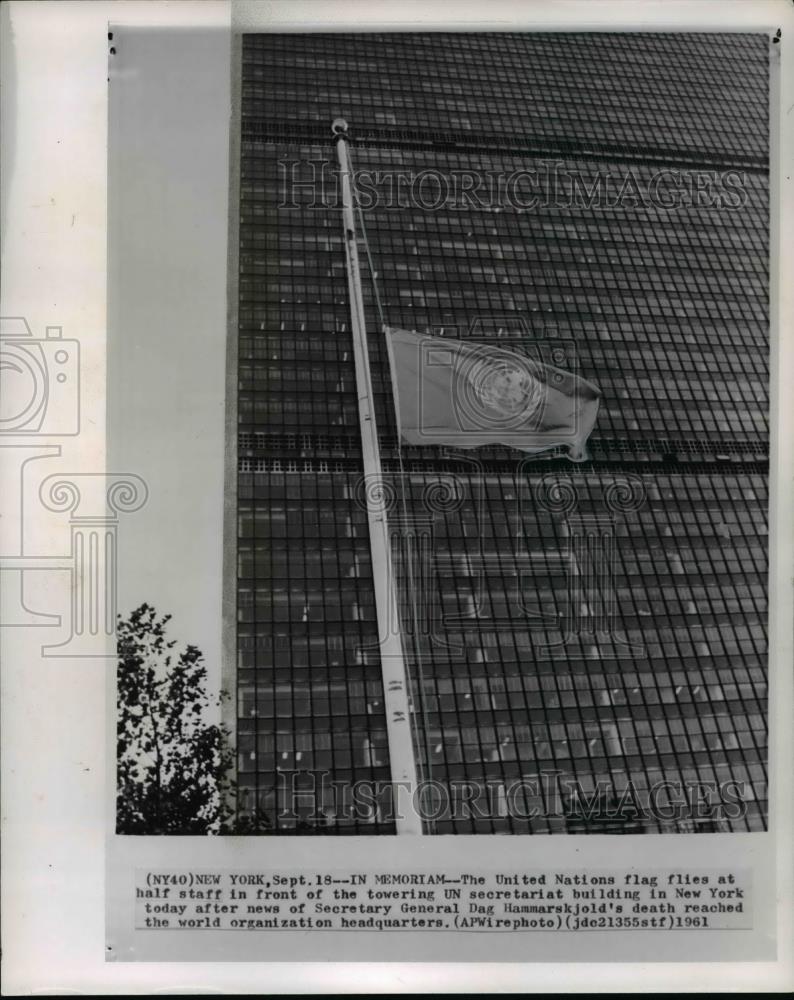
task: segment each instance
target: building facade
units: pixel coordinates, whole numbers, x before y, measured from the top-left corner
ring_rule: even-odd
[[[237,363],[236,721],[240,821],[251,832],[357,834],[394,833],[388,747],[368,534],[342,225],[331,121],[348,121],[358,196],[363,282],[384,479],[377,492],[392,534],[412,704],[411,726],[429,833],[659,832],[766,828],[768,359],[768,37],[758,34],[399,34],[245,35],[242,44]],[[571,464],[559,450],[530,457],[509,448],[447,449],[398,445],[382,323],[488,344],[574,370],[600,388],[603,397],[587,463]]]

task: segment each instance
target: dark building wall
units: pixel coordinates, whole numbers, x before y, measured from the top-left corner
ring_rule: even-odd
[[[391,325],[486,342],[575,368],[604,393],[587,465],[573,466],[554,452],[528,460],[509,448],[466,451],[398,447],[375,287],[365,253],[364,284],[384,468],[396,490],[391,529],[429,552],[423,580],[399,563],[421,775],[444,784],[471,780],[494,790],[485,817],[438,818],[432,832],[755,829],[765,825],[768,298],[767,37],[744,35],[433,35],[246,36],[243,49],[240,269],[239,775],[270,819],[278,811],[275,790],[293,768],[329,768],[335,781],[389,778],[366,521],[358,485],[361,469],[348,301],[329,122],[340,115],[350,122],[367,238],[383,314]],[[602,782],[613,804],[628,786],[646,808],[648,791],[661,782],[746,782],[744,816],[610,817],[602,823],[569,816],[571,786],[590,794]],[[329,801],[328,832],[392,832],[391,824],[347,820]],[[596,586],[587,576],[611,546],[610,579]],[[412,636],[410,623],[423,608],[427,622]],[[282,818],[283,831],[313,826]],[[503,790],[524,783],[512,802]],[[412,179],[432,171],[421,189]]]

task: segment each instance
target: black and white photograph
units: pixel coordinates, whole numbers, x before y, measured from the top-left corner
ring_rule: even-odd
[[[228,671],[236,755],[237,819],[264,833],[644,833],[761,830],[766,826],[767,647],[766,642],[769,302],[768,79],[773,40],[761,33],[429,33],[242,36],[236,363],[236,510],[236,663]],[[381,800],[380,785],[405,782],[412,804]]]
[[[767,829],[767,601],[769,425],[769,75],[776,39],[764,33],[244,33],[239,41],[238,154],[230,165],[234,247],[226,373],[224,631],[220,670],[213,674],[195,637],[175,631],[169,607],[150,599],[119,611],[117,832],[122,834],[373,835],[704,833]]]
[[[65,974],[42,983],[20,962],[15,988],[162,991],[189,982],[228,991],[279,965],[269,991],[324,990],[323,969],[359,965],[358,991],[420,990],[425,969],[449,967],[451,991],[488,989],[488,967],[517,963],[500,989],[547,989],[613,988],[632,962],[652,966],[670,989],[751,988],[761,967],[779,984],[790,918],[790,777],[792,545],[789,256],[792,16],[787,4],[727,2],[722,20],[706,4],[594,3],[588,7],[451,4],[448,14],[407,6],[264,2],[100,4],[10,4],[3,18],[4,217],[0,432],[5,824],[18,868],[4,875],[6,901],[45,923]],[[5,922],[5,949],[32,949],[30,930]],[[29,73],[38,32],[57,54]],[[78,968],[79,931],[97,954]],[[51,94],[57,113],[31,130]],[[78,897],[93,915],[79,930]]]

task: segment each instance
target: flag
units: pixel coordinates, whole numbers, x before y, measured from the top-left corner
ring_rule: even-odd
[[[412,445],[443,445],[465,449],[491,444],[502,444],[533,454],[564,445],[572,462],[587,460],[586,442],[596,421],[601,393],[593,384],[571,372],[494,345],[428,336],[387,326],[386,332],[397,421],[401,440]]]

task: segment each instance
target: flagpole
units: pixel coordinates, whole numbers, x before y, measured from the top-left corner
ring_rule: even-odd
[[[358,254],[346,122],[337,118],[332,124],[332,132],[335,137],[342,189],[342,208],[353,345],[365,484],[363,494],[366,499],[376,611],[378,625],[386,723],[392,781],[404,789],[395,788],[396,833],[420,835],[424,832],[414,793],[418,786],[405,660],[400,630],[390,548],[386,504],[377,500],[388,492],[383,481],[373,394]]]

